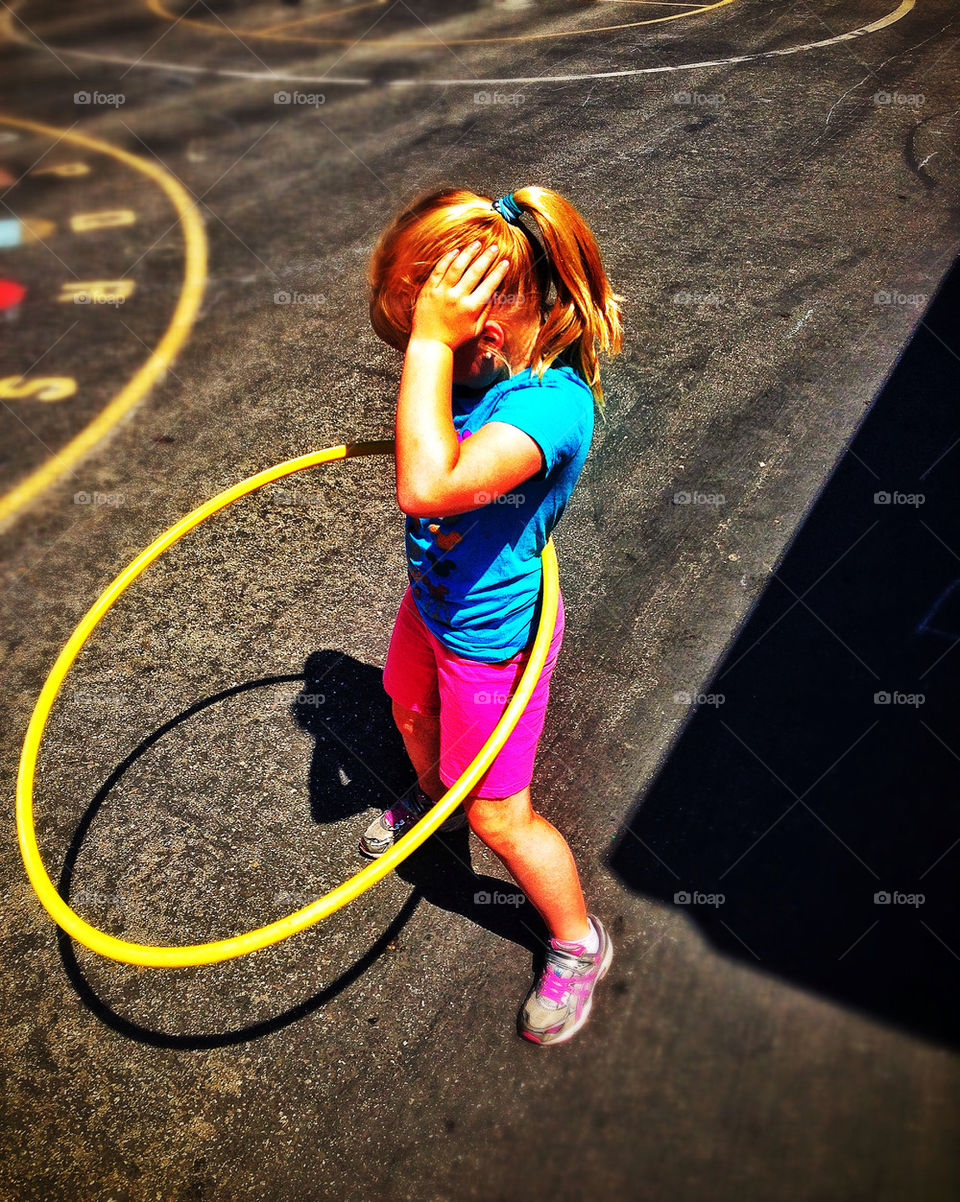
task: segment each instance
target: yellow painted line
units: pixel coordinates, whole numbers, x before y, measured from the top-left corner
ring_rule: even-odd
[[[193,200],[177,180],[157,164],[94,138],[27,120],[0,115],[0,123],[72,143],[99,154],[105,154],[148,177],[161,188],[173,205],[181,226],[184,242],[184,277],[178,301],[166,330],[146,361],[98,415],[55,455],[0,498],[0,530],[40,493],[65,473],[103,439],[163,375],[188,337],[198,312],[205,286],[207,269],[207,239]]]
[[[7,42],[15,44],[19,43],[20,39],[15,33],[13,27],[13,21],[15,13],[14,8],[4,3],[0,8],[0,43]],[[18,3],[15,7],[19,7]]]
[[[449,46],[552,40],[630,29],[698,16],[733,3],[735,0],[718,0],[668,15],[623,23],[590,28],[551,33],[472,38],[441,38],[437,35],[413,39],[398,37],[379,38],[353,37],[322,37],[255,31],[178,15],[167,7],[165,0],[144,0],[147,8],[155,15],[174,23],[201,29],[208,33],[283,42],[346,46],[416,47]],[[337,15],[337,9],[310,19],[317,20],[327,16]]]
[[[363,2],[340,8],[322,13],[285,22],[277,23],[262,28],[249,31],[249,35],[256,36],[263,36],[330,19],[342,15],[373,7],[381,7],[384,0],[363,0]]]

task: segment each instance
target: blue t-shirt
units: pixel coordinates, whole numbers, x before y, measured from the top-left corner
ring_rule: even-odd
[[[490,386],[483,394],[470,393],[454,384],[452,391],[452,421],[460,442],[489,421],[510,423],[531,436],[542,449],[546,467],[517,488],[465,513],[435,518],[407,516],[405,526],[408,573],[415,602],[428,629],[458,656],[492,664],[509,658],[526,647],[539,623],[540,553],[563,512],[587,458],[593,434],[594,401],[591,389],[571,367],[561,364],[546,369],[540,382],[531,368]]]

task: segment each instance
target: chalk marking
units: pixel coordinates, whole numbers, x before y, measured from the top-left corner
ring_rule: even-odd
[[[28,120],[0,115],[0,123],[78,145],[100,154],[104,154],[147,176],[163,190],[177,213],[184,241],[184,276],[178,301],[165,332],[145,362],[97,416],[57,453],[0,498],[0,529],[5,526],[40,493],[56,481],[101,441],[165,373],[189,335],[197,315],[205,286],[207,266],[207,245],[205,232],[193,200],[178,181],[155,163],[91,137]]]

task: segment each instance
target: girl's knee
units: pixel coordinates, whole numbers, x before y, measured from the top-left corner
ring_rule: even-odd
[[[526,828],[535,818],[530,802],[529,787],[506,798],[488,798],[468,797],[464,803],[470,827],[479,838],[495,850],[501,845],[507,845],[522,837]]]

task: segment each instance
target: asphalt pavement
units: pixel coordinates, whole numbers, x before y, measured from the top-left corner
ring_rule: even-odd
[[[0,17],[0,361],[3,726],[0,766],[10,818],[3,847],[2,1196],[18,1200],[577,1200],[948,1202],[960,1189],[957,651],[960,629],[958,488],[958,13],[949,0],[823,0],[775,7],[752,0],[698,6],[546,3],[311,5],[26,2]],[[41,685],[71,632],[109,582],[158,535],[213,494],[265,467],[324,446],[391,436],[400,357],[377,341],[366,314],[365,266],[379,231],[410,196],[445,182],[498,195],[533,182],[564,192],[592,224],[626,315],[626,350],[603,369],[607,407],[579,485],[554,536],[568,620],[532,792],[575,850],[590,908],[609,925],[616,955],[589,1024],[568,1046],[541,1050],[517,1038],[515,1014],[534,977],[543,927],[495,857],[465,833],[433,840],[378,886],[322,924],[258,954],[206,968],[160,971],[105,961],[56,932],[25,879],[12,818],[20,746]],[[35,798],[41,852],[63,896],[95,925],[144,943],[201,942],[259,925],[308,903],[360,867],[356,836],[411,778],[380,678],[406,570],[391,460],[363,458],[315,469],[262,489],[203,524],[152,565],[102,621],[62,687],[41,748]]]

